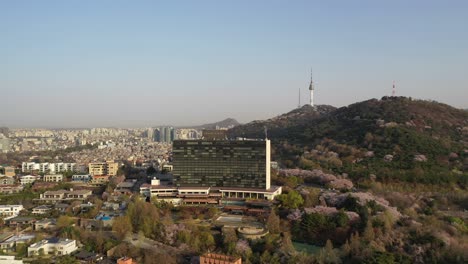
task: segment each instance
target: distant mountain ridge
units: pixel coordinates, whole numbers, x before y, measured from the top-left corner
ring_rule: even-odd
[[[237,126],[241,124],[235,119],[233,118],[226,118],[224,120],[212,123],[205,124],[197,126],[192,127],[198,129],[216,129],[216,127],[227,128]]]

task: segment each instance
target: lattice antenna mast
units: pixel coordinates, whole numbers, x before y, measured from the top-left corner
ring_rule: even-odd
[[[298,94],[298,108],[302,107],[301,106],[301,91],[299,87]]]

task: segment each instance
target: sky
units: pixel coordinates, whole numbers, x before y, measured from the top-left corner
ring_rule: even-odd
[[[468,1],[397,0],[393,1],[358,0],[354,1],[289,1],[259,0],[213,1],[121,1],[115,0],[85,1],[27,1],[0,0],[0,126],[15,127],[145,127],[161,125],[193,125],[214,122],[230,117],[242,122],[269,118],[297,108],[299,92],[304,105],[307,101],[311,67],[316,85],[315,103],[342,106],[391,94],[393,79],[397,83],[396,95],[440,101],[458,108],[468,108]]]

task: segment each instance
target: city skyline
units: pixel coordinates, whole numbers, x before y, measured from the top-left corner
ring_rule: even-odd
[[[297,105],[297,88],[301,89],[302,104],[306,104],[311,66],[314,70],[316,104],[329,104],[337,107],[372,98],[379,98],[392,93],[392,81],[396,80],[396,95],[438,101],[460,108],[466,108],[466,89],[468,78],[464,72],[468,59],[468,37],[463,33],[468,5],[460,0],[449,5],[434,1],[378,3],[368,1],[359,7],[350,3],[321,3],[305,1],[286,3],[275,1],[220,3],[210,1],[173,4],[148,2],[130,3],[112,1],[67,3],[55,1],[0,3],[0,29],[4,40],[0,45],[0,91],[4,99],[0,105],[0,125],[14,128],[143,127],[164,125],[187,126],[219,121],[231,117],[242,123],[270,118],[294,109]]]

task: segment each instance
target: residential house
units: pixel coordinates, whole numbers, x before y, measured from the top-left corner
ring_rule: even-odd
[[[76,240],[56,238],[50,238],[52,239],[43,240],[33,244],[28,247],[28,257],[34,256],[41,255],[68,255],[78,249],[76,244]]]
[[[92,191],[91,190],[83,189],[81,190],[70,190],[67,194],[67,199],[70,200],[84,200],[91,196],[92,195]]]
[[[92,195],[92,191],[83,189],[84,190],[75,190],[71,189],[70,191],[65,190],[51,191],[47,191],[42,194],[41,194],[39,199],[40,201],[49,202],[54,202],[72,200],[84,200],[88,198],[88,197]]]
[[[53,209],[49,206],[45,205],[40,205],[40,206],[33,208],[33,209],[32,213],[35,214],[47,214],[48,212],[52,210]]]
[[[93,175],[91,181],[90,180],[89,184],[94,185],[103,185],[109,182],[109,175]]]
[[[24,209],[23,205],[0,205],[0,218],[7,219],[13,218],[19,215],[20,211],[21,211]]]
[[[38,220],[38,221],[34,223],[34,230],[43,230],[51,228],[54,228],[56,225],[56,220],[54,219],[50,219],[44,218],[46,219]]]
[[[22,191],[24,187],[21,185],[0,185],[0,194],[10,194],[17,193]]]
[[[15,182],[14,178],[5,176],[1,176],[3,177],[0,177],[0,186],[5,185],[13,185]]]
[[[32,225],[35,223],[36,219],[32,217],[22,217],[18,216],[7,220],[6,223],[9,227],[19,227]]]
[[[81,182],[85,183],[89,182],[92,178],[90,174],[77,174],[72,176],[72,182]]]
[[[31,242],[35,237],[35,235],[33,234],[20,234],[18,235],[13,235],[11,236],[7,239],[1,242],[0,243],[0,249],[4,252],[11,252],[16,251],[16,248],[18,244],[22,244]]]
[[[118,184],[115,189],[114,192],[119,192],[117,193],[125,194],[129,193],[131,194],[137,181],[138,180],[127,180],[129,181],[125,181]]]
[[[61,203],[56,203],[55,205],[55,209],[58,211],[63,213],[67,211],[67,210],[70,206],[69,204]]]
[[[40,194],[40,196],[39,200],[49,202],[54,202],[62,200],[64,200],[68,191],[64,190],[59,190],[55,191],[47,191],[42,194]]]
[[[102,206],[102,209],[106,210],[115,211],[119,210],[121,207],[122,206],[118,203],[112,202],[104,202]]]
[[[23,260],[15,260],[15,256],[8,256],[0,255],[0,264],[23,264]]]

